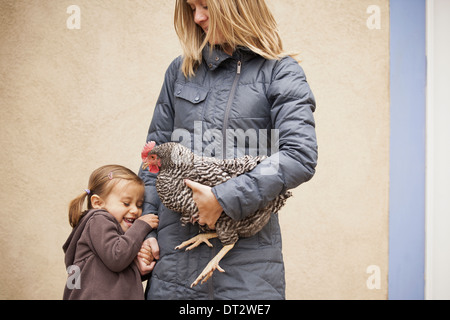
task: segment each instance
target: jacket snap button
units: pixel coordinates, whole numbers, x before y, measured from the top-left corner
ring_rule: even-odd
[[[219,57],[217,55],[215,59],[217,61],[219,61]]]
[[[213,65],[211,63],[208,65],[210,69],[211,67],[212,69]]]
[[[201,99],[197,96],[198,97],[195,97],[194,101],[197,102]]]

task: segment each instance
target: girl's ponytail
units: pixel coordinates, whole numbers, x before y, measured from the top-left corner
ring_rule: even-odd
[[[83,211],[83,207],[86,197],[89,196],[87,192],[83,192],[85,193],[81,194],[76,198],[71,201],[69,207],[69,221],[70,225],[74,228],[77,225],[81,218],[84,213]]]

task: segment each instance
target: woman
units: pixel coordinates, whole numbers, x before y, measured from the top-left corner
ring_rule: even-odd
[[[243,154],[267,154],[271,156],[249,173],[212,188],[188,181],[199,209],[200,223],[213,227],[222,211],[233,219],[242,219],[263,206],[283,191],[294,188],[313,177],[317,160],[317,149],[314,118],[315,101],[302,69],[295,60],[284,52],[274,19],[263,0],[176,0],[175,27],[185,55],[175,59],[167,70],[162,90],[156,106],[147,139],[160,144],[173,140],[183,143],[196,152],[206,156],[231,157]],[[147,299],[285,299],[285,283],[280,231],[278,216],[274,213],[266,226],[255,236],[241,239],[220,263],[225,272],[216,272],[205,284],[190,288],[192,282],[222,247],[218,239],[212,239],[213,249],[203,244],[188,252],[173,249],[178,245],[198,233],[198,225],[181,226],[178,214],[170,211],[160,204],[155,188],[156,174],[141,170],[140,174],[146,185],[146,197],[143,213],[158,213],[160,220],[158,232],[152,235],[159,245],[159,258],[147,287]],[[158,258],[158,248],[154,244],[153,251]]]

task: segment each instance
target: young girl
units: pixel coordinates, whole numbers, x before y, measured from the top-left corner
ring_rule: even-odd
[[[69,220],[73,230],[63,247],[65,254],[65,263],[69,275],[62,299],[128,299],[132,300],[145,299],[138,264],[133,263],[147,234],[158,226],[158,216],[150,214],[141,217],[144,198],[144,185],[141,179],[129,169],[116,165],[107,165],[97,169],[90,176],[88,189],[70,203],[69,212]],[[82,212],[82,207],[87,197],[87,211]]]

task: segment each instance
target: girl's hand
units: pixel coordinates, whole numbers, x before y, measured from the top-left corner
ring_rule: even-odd
[[[157,240],[154,238],[147,238],[143,243],[139,252],[138,253],[138,257],[142,259],[147,265],[150,265],[154,260],[158,260],[159,258],[159,246]]]
[[[159,219],[157,215],[151,214],[145,214],[147,215],[142,215],[139,219],[144,221],[150,225],[153,229],[155,229],[157,228],[159,223]]]
[[[146,239],[148,240],[144,241],[139,252],[138,253],[138,259],[139,259],[147,265],[149,265],[155,260],[153,255],[152,253],[152,249],[148,241],[150,239]]]
[[[217,200],[210,187],[187,179],[185,179],[185,183],[188,187],[192,189],[193,193],[193,199],[198,207],[199,213],[199,219],[198,223],[202,225],[206,224],[211,230],[215,230],[215,224],[223,211],[223,209]]]
[[[156,263],[155,259],[159,259],[159,246],[155,238],[150,238],[145,240],[142,245],[140,250],[135,260],[141,274],[141,275],[145,275],[149,273],[153,270]]]
[[[150,273],[153,269],[156,262],[154,261],[149,265],[147,265],[138,255],[134,260],[135,263],[138,267],[141,276],[144,276]]]

